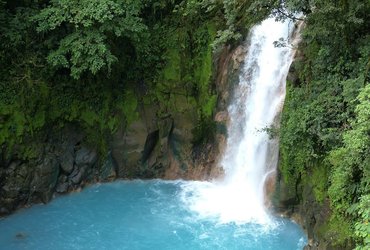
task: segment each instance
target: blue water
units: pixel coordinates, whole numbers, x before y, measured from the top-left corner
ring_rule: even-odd
[[[302,249],[306,242],[304,234],[298,225],[286,219],[275,218],[272,226],[249,223],[240,225],[233,223],[221,224],[216,219],[202,218],[195,214],[187,208],[181,197],[183,181],[166,181],[154,180],[152,181],[122,181],[108,184],[96,185],[87,188],[79,193],[75,193],[57,198],[47,205],[36,205],[28,209],[24,209],[8,217],[0,219],[0,249],[16,250],[21,249],[116,249],[172,249],[185,249],[189,250],[204,249],[216,249],[291,250]]]

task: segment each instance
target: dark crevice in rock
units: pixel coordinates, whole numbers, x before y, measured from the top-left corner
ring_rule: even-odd
[[[144,147],[143,153],[142,154],[142,158],[141,162],[144,163],[149,159],[149,157],[153,151],[153,150],[158,142],[159,136],[159,130],[157,130],[153,132],[149,134],[148,134]]]

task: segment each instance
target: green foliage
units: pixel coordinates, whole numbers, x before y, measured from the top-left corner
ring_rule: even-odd
[[[142,4],[140,1],[126,1],[122,2],[112,1],[51,1],[47,7],[26,1],[19,1],[15,3],[1,3],[0,20],[1,24],[0,62],[2,66],[0,71],[0,142],[2,149],[8,152],[14,151],[21,158],[35,157],[35,153],[23,144],[35,145],[29,143],[41,136],[52,128],[57,129],[68,123],[72,123],[84,129],[90,142],[101,149],[101,152],[107,151],[107,140],[124,120],[128,123],[135,119],[137,102],[131,91],[132,87],[127,84],[123,87],[122,82],[128,78],[123,72],[127,68],[111,67],[114,74],[109,81],[99,70],[104,67],[108,69],[113,62],[120,60],[123,66],[128,57],[125,53],[135,56],[135,52],[141,53],[146,49],[145,41],[137,41],[147,36],[146,27],[139,16]],[[50,66],[50,62],[53,66],[70,68],[70,74],[79,80],[72,79],[66,76],[66,71],[62,69],[57,71]],[[137,50],[133,53],[129,43],[137,44]],[[131,60],[131,65],[135,66],[135,58]],[[124,47],[118,50],[117,43]],[[86,70],[96,75],[85,74]],[[123,38],[120,42],[114,39]]]
[[[199,23],[199,20],[202,20],[214,18],[219,18],[220,28],[216,31],[215,38],[212,42],[212,49],[217,50],[225,43],[238,41],[245,35],[247,30],[270,14],[271,10],[276,6],[276,3],[271,3],[271,1],[267,1],[267,3],[259,3],[262,1],[242,0],[205,0],[197,1],[194,0],[190,1],[182,1],[176,6],[175,11],[180,13],[188,20]]]
[[[340,248],[341,245],[345,245],[349,238],[353,236],[352,222],[350,220],[340,217],[341,216],[332,215],[329,220],[320,230],[323,235],[323,237],[329,238],[331,239],[331,243],[339,248]]]
[[[315,197],[315,198],[318,202],[323,203],[327,195],[328,183],[329,185],[328,178],[328,166],[324,164],[321,166],[313,168],[312,177],[313,190]]]
[[[174,111],[179,112],[196,112],[198,121],[195,128],[193,136],[197,138],[193,141],[200,142],[204,139],[209,138],[209,132],[213,133],[215,129],[209,130],[213,117],[212,117],[217,101],[218,96],[214,92],[213,86],[211,84],[211,78],[213,73],[212,56],[212,49],[211,45],[216,35],[216,29],[213,23],[208,21],[202,23],[195,29],[191,26],[186,26],[173,30],[168,30],[162,35],[167,41],[163,41],[166,45],[166,50],[164,54],[165,63],[156,80],[156,84],[152,91],[161,108],[160,112],[164,114],[170,113]]]
[[[280,131],[281,133],[280,137],[281,165],[280,167],[286,182],[290,183],[295,181],[305,171],[306,167],[305,165],[309,162],[308,159],[316,159],[317,155],[314,150],[314,147],[308,138],[307,123],[309,112],[306,98],[305,97],[304,90],[298,89],[293,89],[288,83],[287,88],[286,99],[284,107],[281,127]]]
[[[367,227],[358,225],[363,225],[364,221],[364,216],[368,215],[370,211],[365,197],[368,197],[370,192],[370,159],[368,155],[370,147],[370,84],[361,90],[357,98],[358,102],[355,109],[355,119],[351,121],[350,128],[343,135],[344,146],[331,151],[329,158],[334,167],[331,177],[331,185],[329,189],[329,196],[335,209],[335,212],[344,217],[349,215],[354,221],[357,239],[362,244],[369,244],[369,242],[365,242],[366,238],[363,234],[367,232]],[[357,205],[361,203],[361,208]]]
[[[212,95],[211,97],[210,95],[208,99],[202,107],[202,113],[207,117],[212,117],[212,116],[214,112],[215,106],[216,108],[217,100],[218,96],[216,95]]]
[[[128,125],[134,121],[137,120],[138,116],[137,109],[138,102],[136,97],[132,91],[129,91],[124,94],[124,100],[121,101],[122,106],[120,106],[120,110],[123,114],[126,120],[127,125]]]
[[[178,83],[181,79],[181,62],[180,51],[176,49],[170,49],[165,53],[165,58],[167,58],[168,62],[166,66],[163,70],[163,80],[164,80],[169,84],[173,84],[171,85]]]
[[[194,128],[192,132],[193,136],[193,141],[191,142],[195,145],[200,145],[204,143],[208,143],[213,141],[214,139],[216,128],[216,122],[211,119],[207,119],[203,117],[200,117],[198,122],[196,126]]]
[[[370,161],[369,155],[370,149],[369,112],[370,108],[369,95],[369,70],[370,38],[368,34],[369,23],[365,21],[370,10],[369,2],[360,0],[354,1],[316,1],[311,3],[290,0],[286,2],[287,6],[293,10],[302,11],[306,14],[306,27],[302,32],[303,40],[300,46],[301,55],[293,66],[298,80],[294,84],[288,83],[287,96],[282,119],[281,138],[281,167],[284,178],[294,183],[307,173],[314,176],[309,180],[318,202],[329,199],[332,211],[332,217],[326,229],[322,229],[325,238],[337,239],[335,243],[341,245],[350,245],[354,242],[360,247],[368,244],[363,236],[367,229],[357,225],[363,224],[362,214],[370,212],[365,208],[358,212],[358,205],[362,198],[370,193],[369,181]],[[283,14],[274,13],[282,18]],[[362,231],[356,233],[356,228]]]
[[[270,140],[277,138],[278,138],[280,132],[278,127],[277,127],[273,125],[270,125],[272,126],[261,128],[263,129],[258,130],[258,132],[263,132],[267,133],[268,136]]]
[[[194,72],[194,79],[196,83],[196,89],[198,96],[198,103],[200,107],[199,115],[200,117],[204,116],[205,119],[212,119],[212,115],[217,103],[217,95],[212,93],[213,90],[209,87],[212,75],[212,51],[211,44],[214,39],[216,34],[214,26],[210,24],[206,24],[199,29],[197,33],[193,35],[200,38],[197,41],[197,45],[202,49],[198,49],[198,54],[196,58],[194,58],[195,69]]]
[[[59,0],[51,0],[49,6],[44,9],[37,15],[32,18],[38,25],[37,32],[48,32],[57,30],[59,34],[65,34],[59,37],[58,48],[49,53],[48,61],[52,66],[71,69],[71,77],[78,79],[83,72],[89,71],[94,75],[100,70],[105,68],[110,72],[112,64],[117,61],[117,57],[112,54],[111,47],[109,42],[112,37],[123,37],[129,40],[139,47],[139,41],[141,34],[147,29],[139,16],[142,6],[142,2],[137,0],[125,1],[99,0],[83,0],[79,1]]]
[[[217,96],[212,85],[213,66],[212,49],[211,44],[217,39],[223,41],[239,39],[254,22],[267,14],[245,15],[246,10],[250,11],[253,1],[220,1],[216,0],[188,1],[162,0],[86,0],[74,1],[66,0],[32,1],[18,0],[20,1],[0,1],[0,62],[2,66],[0,70],[0,145],[10,150],[14,144],[26,155],[31,155],[21,144],[52,129],[57,129],[71,122],[83,129],[92,143],[100,144],[103,152],[107,147],[106,139],[123,123],[128,124],[138,118],[137,107],[144,101],[146,105],[157,104],[160,108],[158,116],[172,112],[193,112],[199,123],[195,124],[198,141],[208,136],[212,122],[212,117],[217,101]]]
[[[82,73],[89,70],[92,74],[96,74],[102,67],[107,67],[109,73],[110,72],[112,63],[116,62],[117,58],[112,54],[105,43],[107,39],[106,36],[93,31],[85,31],[87,32],[79,31],[81,32],[76,32],[68,36],[61,41],[58,49],[50,53],[47,58],[49,63],[54,67],[69,68],[71,69],[71,76],[78,80]]]
[[[293,186],[301,179],[311,182],[316,200],[320,202],[329,200],[332,210],[332,217],[329,224],[321,230],[324,237],[338,239],[336,243],[356,242],[358,249],[369,249],[370,117],[370,92],[369,81],[370,59],[370,41],[368,15],[370,8],[368,0],[342,1],[329,0],[305,1],[291,0],[282,1],[260,0],[188,0],[82,0],[76,1],[66,0],[32,1],[0,1],[0,146],[3,154],[15,151],[20,159],[37,158],[42,147],[34,138],[43,138],[48,131],[72,123],[83,129],[89,142],[98,148],[103,155],[107,152],[109,138],[119,126],[127,125],[136,120],[138,116],[137,110],[140,104],[160,106],[158,117],[173,112],[192,112],[197,117],[193,131],[194,145],[212,141],[216,127],[212,117],[218,98],[212,85],[213,67],[213,50],[227,42],[231,43],[240,40],[248,29],[271,13],[278,19],[295,18],[283,9],[283,4],[291,11],[304,13],[306,25],[300,49],[301,55],[294,65],[297,82],[288,84],[287,97],[282,120],[281,135],[281,169],[285,180]]]
[[[370,222],[369,224],[370,218],[370,194],[369,194],[362,196],[359,203],[357,207],[357,211],[356,211],[359,218],[359,219],[355,224],[355,234],[358,239],[360,239],[360,243],[356,248],[356,250],[362,250],[369,249],[370,247]]]

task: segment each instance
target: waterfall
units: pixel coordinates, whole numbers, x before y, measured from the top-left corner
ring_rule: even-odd
[[[253,28],[250,32],[246,45],[248,49],[239,78],[239,84],[235,87],[233,98],[228,109],[229,117],[227,146],[221,164],[225,171],[224,181],[218,182],[198,182],[185,187],[184,198],[192,210],[196,211],[202,217],[213,217],[224,223],[232,222],[239,223],[252,222],[267,224],[270,220],[264,204],[264,186],[266,178],[275,171],[278,158],[278,139],[270,136],[266,131],[273,127],[278,127],[279,119],[285,96],[285,80],[294,55],[294,50],[291,46],[279,47],[274,47],[274,41],[284,38],[289,40],[293,40],[294,22],[276,22],[273,18],[269,18]]]

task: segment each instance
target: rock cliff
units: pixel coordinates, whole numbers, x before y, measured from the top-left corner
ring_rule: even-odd
[[[165,115],[160,114],[158,104],[142,102],[137,105],[138,118],[126,127],[124,121],[118,131],[110,138],[108,155],[101,155],[100,151],[90,143],[84,132],[75,125],[70,124],[61,129],[51,129],[40,134],[37,142],[38,148],[33,150],[34,156],[25,161],[21,155],[17,155],[16,146],[13,154],[1,156],[0,173],[0,215],[6,215],[21,207],[40,202],[47,203],[56,195],[80,190],[85,185],[96,182],[111,181],[117,178],[135,178],[194,179],[201,180],[213,178],[222,175],[222,170],[216,163],[222,153],[226,142],[227,106],[231,89],[236,80],[245,49],[241,47],[233,48],[229,46],[224,48],[213,62],[215,68],[212,83],[218,95],[217,106],[214,115],[215,134],[212,140],[198,145],[194,143],[194,131],[197,124],[196,106],[185,97],[181,96],[175,98],[174,108]]]

